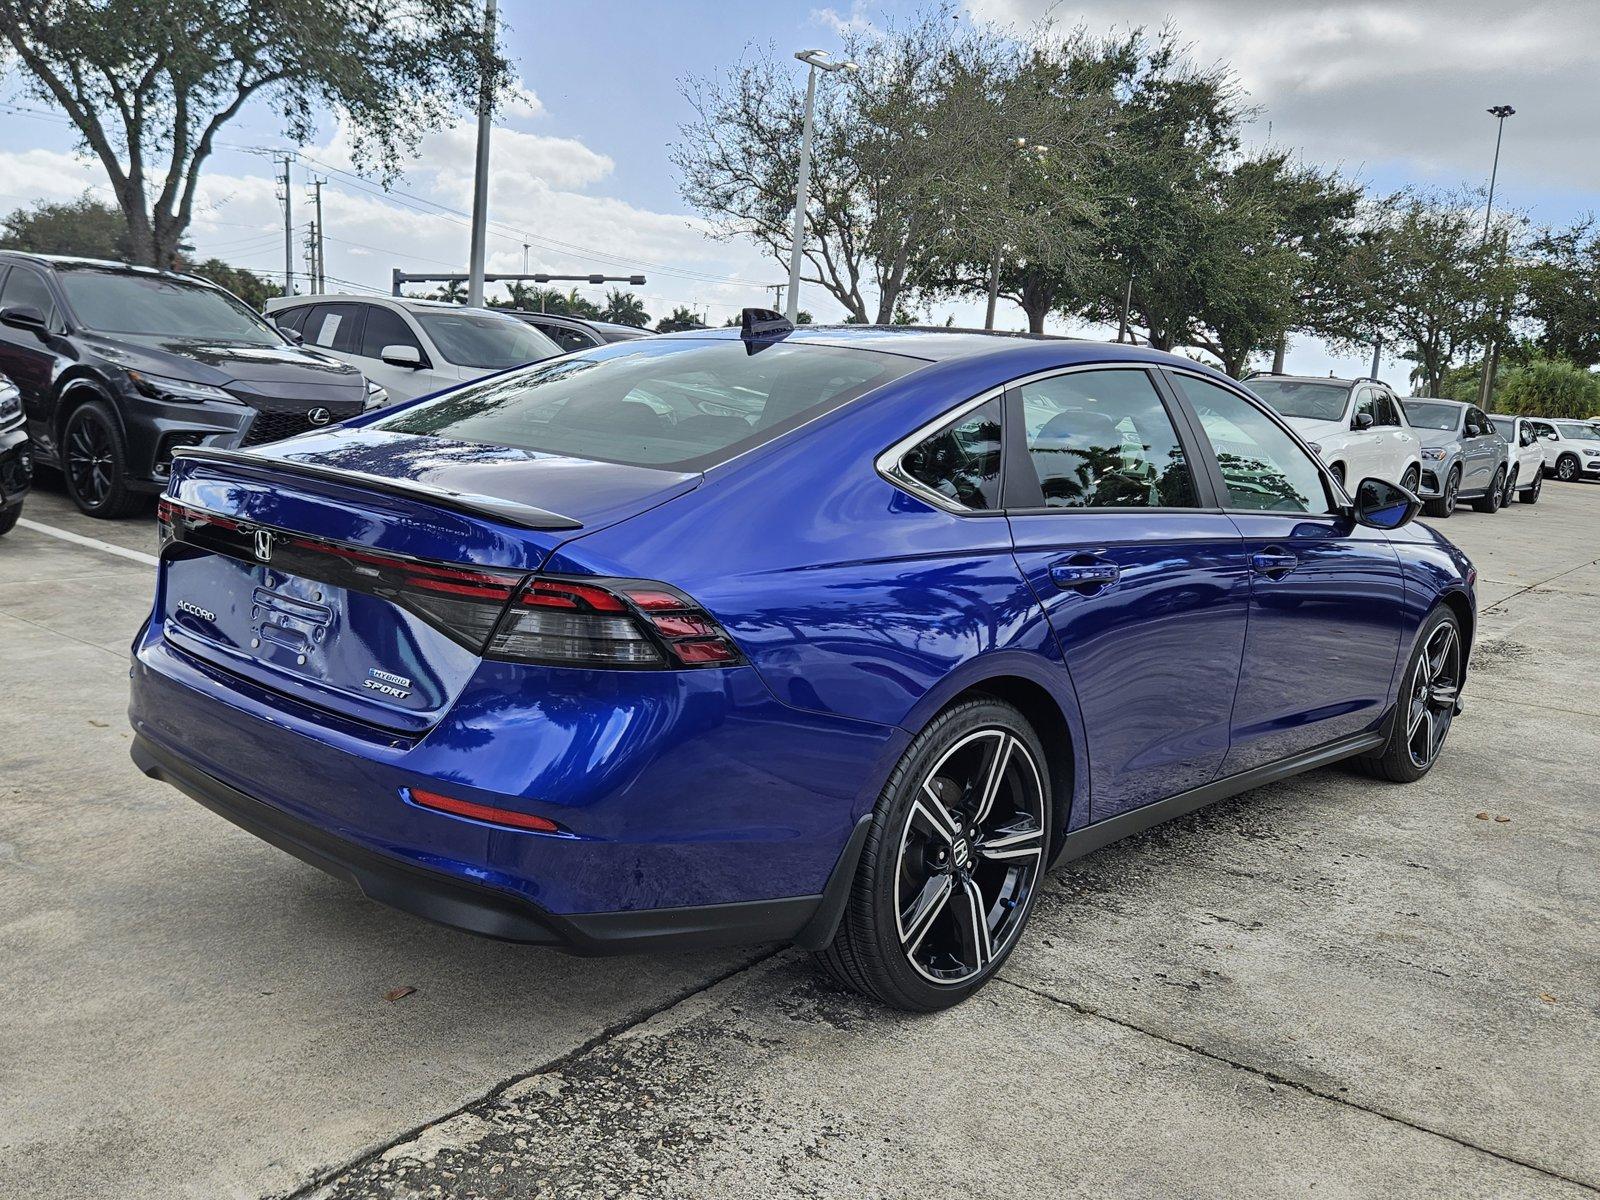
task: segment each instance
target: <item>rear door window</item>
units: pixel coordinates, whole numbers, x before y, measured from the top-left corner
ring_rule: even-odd
[[[1198,502],[1193,476],[1171,418],[1146,372],[1135,370],[1074,371],[1020,386],[1028,456],[1040,487],[1045,508],[1194,507]]]
[[[354,303],[318,304],[308,318],[302,332],[307,343],[337,352],[355,354],[360,352],[361,327],[364,305]]]
[[[925,364],[921,360],[849,348],[782,342],[747,347],[743,340],[671,338],[617,343],[492,377],[405,410],[375,424],[377,428],[618,462],[701,470],[795,428]]]
[[[589,348],[603,343],[603,339],[596,338],[579,329],[557,324],[538,321],[527,322],[554,341],[564,353]]]

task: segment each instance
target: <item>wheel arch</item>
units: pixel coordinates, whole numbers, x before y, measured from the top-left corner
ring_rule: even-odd
[[[1087,789],[1089,773],[1085,741],[1075,694],[1062,692],[1063,678],[1051,678],[1027,657],[1003,654],[976,660],[968,671],[959,673],[915,709],[907,727],[918,731],[952,706],[981,696],[1001,700],[1018,709],[1033,727],[1043,745],[1054,804],[1051,857],[1059,850],[1068,831],[1084,823],[1088,816]],[[1061,673],[1063,669],[1056,665],[1049,674]]]
[[[1470,600],[1460,590],[1452,589],[1441,593],[1438,603],[1447,608],[1455,615],[1461,627],[1463,639],[1468,649],[1469,659],[1475,631],[1475,612]]]
[[[66,425],[72,413],[85,404],[95,400],[104,401],[123,436],[127,437],[128,430],[119,407],[111,401],[111,395],[103,380],[87,368],[80,368],[65,375],[57,385],[57,399],[52,422],[54,435],[59,445],[64,439]]]

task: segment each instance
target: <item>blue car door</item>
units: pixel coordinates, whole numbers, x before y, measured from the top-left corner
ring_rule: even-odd
[[[1261,405],[1211,381],[1179,371],[1165,374],[1206,439],[1214,485],[1242,538],[1243,565],[1249,570],[1251,596],[1248,626],[1224,776],[1246,771],[1370,729],[1384,716],[1399,651],[1404,617],[1402,572],[1398,554],[1383,532],[1358,525],[1338,510],[1324,473],[1310,454]]]
[[[1024,383],[1008,392],[1006,507],[1018,563],[1052,623],[1080,707],[1088,746],[1090,819],[1097,821],[1209,783],[1223,764],[1244,643],[1250,586],[1235,526],[1214,504],[1209,478],[1200,472],[1149,370],[1139,367],[1074,368]]]

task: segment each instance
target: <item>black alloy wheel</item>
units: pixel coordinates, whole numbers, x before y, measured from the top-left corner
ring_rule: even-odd
[[[1426,501],[1424,507],[1425,514],[1435,519],[1447,519],[1452,516],[1458,499],[1460,484],[1460,466],[1452,467],[1446,478],[1444,489],[1440,497]]]
[[[1519,499],[1522,503],[1533,504],[1538,502],[1542,486],[1543,470],[1536,470],[1531,485],[1520,493]]]
[[[1401,486],[1415,495],[1420,485],[1420,466],[1413,465],[1408,467],[1401,480]]]
[[[1438,759],[1458,709],[1465,681],[1466,651],[1458,618],[1443,604],[1422,624],[1390,722],[1385,746],[1354,761],[1366,773],[1395,782],[1413,782],[1427,773]]]
[[[64,480],[70,497],[81,511],[92,517],[109,519],[129,515],[143,506],[144,498],[128,487],[126,445],[115,417],[102,402],[96,401],[82,405],[71,413],[65,426],[61,454]]]
[[[1009,955],[1029,917],[1044,872],[1050,833],[1050,791],[1043,749],[1029,723],[1015,708],[996,700],[982,699],[961,704],[941,715],[909,747],[879,801],[850,900],[834,942],[818,956],[834,979],[883,1003],[910,1011],[932,1011],[957,1003],[982,985]]]

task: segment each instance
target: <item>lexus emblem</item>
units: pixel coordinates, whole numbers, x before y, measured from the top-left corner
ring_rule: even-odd
[[[309,423],[315,426],[327,425],[332,419],[331,411],[324,407],[316,407],[309,410],[306,415]]]
[[[271,557],[273,541],[273,535],[271,531],[266,529],[256,529],[254,533],[254,550],[256,558],[262,562],[268,562]]]

